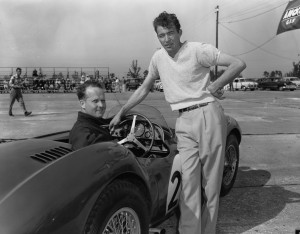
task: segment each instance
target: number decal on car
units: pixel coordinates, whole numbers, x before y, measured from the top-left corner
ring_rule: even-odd
[[[168,188],[167,201],[166,205],[167,205],[166,209],[166,213],[168,213],[172,210],[178,205],[179,199],[179,195],[181,191],[182,180],[181,173],[181,166],[179,156],[180,155],[176,155],[174,159],[170,176]]]
[[[175,190],[171,199],[169,203],[168,204],[168,211],[172,210],[178,203],[178,191],[181,184],[181,175],[179,171],[175,171],[175,172],[172,177],[171,180],[172,183],[176,182]]]

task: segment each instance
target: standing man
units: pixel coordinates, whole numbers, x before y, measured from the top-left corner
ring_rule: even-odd
[[[244,62],[236,58],[221,52],[213,46],[208,44],[195,42],[180,42],[182,32],[181,27],[176,15],[163,12],[153,22],[154,29],[163,48],[156,51],[151,60],[148,74],[144,82],[133,94],[117,115],[113,119],[110,124],[111,132],[120,121],[122,116],[146,97],[156,79],[160,78],[163,84],[165,97],[173,111],[179,111],[175,129],[178,140],[179,157],[182,163],[182,191],[180,197],[180,206],[181,216],[179,222],[179,234],[197,234],[202,233],[211,234],[216,232],[216,225],[218,213],[220,190],[223,170],[226,139],[226,121],[222,108],[216,99],[222,99],[222,88],[240,74],[246,66]],[[210,84],[210,67],[216,65],[227,66],[227,70],[214,82]],[[206,202],[201,212],[201,182],[205,192]]]
[[[9,84],[11,88],[10,95],[9,115],[10,116],[14,116],[12,113],[12,108],[15,101],[16,100],[19,102],[24,112],[25,117],[26,116],[28,116],[33,112],[29,111],[29,113],[26,109],[25,104],[23,98],[22,91],[21,89],[23,85],[23,82],[21,76],[22,71],[21,68],[17,68],[16,70],[16,74],[11,77]]]

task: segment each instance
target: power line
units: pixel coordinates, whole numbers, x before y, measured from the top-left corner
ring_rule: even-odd
[[[276,9],[287,3],[288,3],[288,1],[284,3],[279,5],[280,6],[277,6],[261,13],[257,14],[253,16],[241,19],[230,21],[224,21],[221,23],[233,23],[242,21],[257,17],[258,16],[262,15],[274,10],[275,9]]]
[[[249,9],[243,10],[239,10],[239,11],[228,16],[222,17],[221,16],[221,20],[227,19],[230,18],[236,18],[247,15],[251,14],[253,12],[264,11],[266,9],[270,9],[270,8],[269,4],[264,3],[262,4],[255,4],[255,6],[251,6],[251,8]],[[273,5],[277,5],[277,2],[274,2],[274,0],[272,2]],[[282,2],[282,0],[280,0],[278,3]],[[288,2],[283,3],[284,4]],[[231,7],[232,9],[232,6]]]
[[[237,33],[233,31],[221,23],[220,24],[220,25],[243,40],[249,43],[254,46],[256,47],[246,52],[239,54],[233,55],[235,56],[239,56],[247,54],[254,51],[258,49],[260,49],[269,54],[271,54],[278,57],[290,60],[294,61],[293,60],[293,59],[287,57],[281,56],[277,54],[271,52],[262,48],[260,48],[272,40],[277,36],[275,35],[260,45],[256,45],[256,44],[243,37]]]

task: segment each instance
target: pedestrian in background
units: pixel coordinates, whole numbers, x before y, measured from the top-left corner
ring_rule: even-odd
[[[155,80],[160,77],[163,84],[165,97],[170,104],[172,110],[178,112],[175,129],[178,141],[177,145],[179,153],[176,157],[182,162],[181,169],[182,190],[180,195],[179,204],[181,214],[178,228],[179,234],[215,234],[219,204],[219,197],[221,186],[224,163],[227,125],[223,109],[217,100],[222,98],[223,93],[222,88],[240,74],[245,67],[245,63],[239,59],[226,54],[209,44],[197,42],[180,42],[182,32],[181,27],[176,15],[163,12],[154,20],[153,25],[159,41],[163,47],[155,52],[151,60],[148,74],[143,83],[133,94],[109,124],[112,132],[120,122],[122,116],[146,97],[153,86]],[[226,66],[226,71],[214,82],[210,84],[210,68],[217,65]],[[201,186],[203,187],[205,200],[203,207],[201,207]]]
[[[81,77],[80,84],[83,84],[85,81],[85,76],[83,74]]]
[[[230,91],[234,91],[233,82],[231,82],[230,81],[229,86]]]
[[[21,68],[17,68],[16,70],[16,74],[11,77],[9,84],[11,88],[10,95],[9,115],[10,116],[14,116],[12,112],[12,108],[15,101],[16,99],[20,104],[21,108],[23,109],[25,117],[26,116],[28,116],[33,112],[29,111],[29,113],[26,109],[25,104],[23,98],[22,91],[23,81],[21,77],[22,70]]]
[[[116,77],[115,84],[115,92],[121,92],[120,83],[119,79]]]

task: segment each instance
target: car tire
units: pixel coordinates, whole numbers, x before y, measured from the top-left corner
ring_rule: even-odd
[[[149,232],[149,211],[143,190],[131,182],[123,180],[117,180],[107,187],[97,200],[90,214],[86,224],[84,234],[117,233],[136,233],[141,234]],[[117,230],[111,228],[112,224]],[[134,229],[130,230],[132,224]],[[118,223],[121,219],[123,223]],[[124,227],[124,221],[126,225]]]
[[[241,89],[242,91],[246,91],[246,87],[244,86],[242,86]]]
[[[281,86],[282,87],[278,87],[278,89],[279,91],[283,91],[283,87]]]
[[[228,194],[229,192],[232,188],[234,184],[236,177],[238,169],[239,161],[239,144],[236,136],[232,134],[230,134],[227,138],[225,152],[224,168],[222,180],[220,196],[222,197]]]

